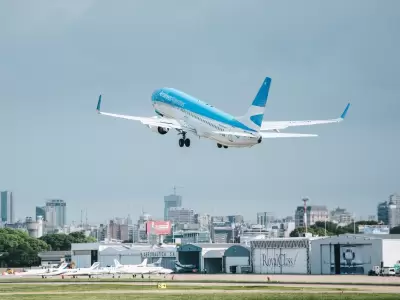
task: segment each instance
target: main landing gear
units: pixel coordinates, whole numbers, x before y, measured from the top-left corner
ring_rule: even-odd
[[[224,147],[225,149],[229,147],[228,146],[222,145],[218,143],[217,144],[218,148],[220,148]]]
[[[190,142],[191,142],[189,138],[186,138],[186,132],[180,132],[182,133],[178,133],[182,135],[182,138],[179,139],[179,146],[182,147],[187,146],[185,147],[190,147]]]

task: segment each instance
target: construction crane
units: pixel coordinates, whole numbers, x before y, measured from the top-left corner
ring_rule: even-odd
[[[174,184],[173,188],[174,192],[174,195],[176,195],[176,189],[179,188],[184,188],[181,186],[175,186]]]

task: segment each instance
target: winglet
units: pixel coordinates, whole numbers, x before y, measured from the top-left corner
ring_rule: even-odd
[[[350,106],[350,103],[348,103],[345,109],[340,117],[342,119],[344,119],[347,113]]]
[[[98,101],[97,108],[96,107],[97,112],[100,112],[101,102],[102,95],[100,93]]]

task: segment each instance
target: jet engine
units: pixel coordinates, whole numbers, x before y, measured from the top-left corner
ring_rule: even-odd
[[[169,130],[169,128],[165,128],[157,126],[146,125],[154,132],[157,132],[162,135],[166,134]]]

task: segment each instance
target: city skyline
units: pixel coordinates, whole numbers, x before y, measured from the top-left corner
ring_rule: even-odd
[[[80,220],[80,209],[92,207],[88,218],[101,220],[127,212],[133,214],[142,208],[162,218],[163,198],[175,183],[184,186],[182,193],[187,208],[217,216],[224,212],[252,217],[259,211],[275,211],[277,215],[293,214],[293,207],[300,205],[304,196],[317,205],[340,206],[364,216],[376,213],[376,204],[400,189],[397,168],[400,164],[398,131],[399,125],[400,64],[398,30],[400,26],[400,2],[396,1],[273,2],[252,1],[243,5],[242,1],[161,2],[154,11],[154,3],[131,1],[112,3],[87,0],[68,2],[44,1],[25,4],[9,1],[0,2],[1,19],[0,76],[2,84],[0,104],[0,133],[5,146],[0,148],[0,188],[13,191],[17,217],[33,216],[35,207],[48,198],[64,199],[68,204],[68,220]],[[192,140],[193,148],[179,149],[174,131],[162,136],[139,124],[99,117],[95,111],[98,95],[104,94],[103,108],[113,112],[147,116],[155,115],[150,99],[153,90],[165,86],[175,87],[235,115],[242,115],[252,102],[262,79],[271,76],[272,82],[264,119],[273,121],[338,117],[348,102],[352,105],[345,121],[334,126],[324,125],[314,129],[302,128],[297,132],[319,134],[317,138],[273,140],[251,149],[219,149],[211,142]]]
[[[83,222],[83,210],[80,210],[80,217],[72,217],[69,215],[70,222],[66,222],[67,215],[64,207],[62,212],[57,210],[53,213],[57,215],[57,225],[60,226],[62,224],[67,225],[74,224],[78,225],[81,224],[99,224],[114,218],[124,217],[124,214],[109,215],[104,218],[97,219],[95,218],[88,218],[88,212],[85,208],[85,222]],[[219,212],[215,214],[211,214],[206,211],[199,211],[193,208],[194,214],[202,215],[206,214],[210,214],[210,216],[235,215],[235,214],[243,216],[246,222],[257,224],[259,219],[259,214],[267,214],[273,217],[273,219],[283,219],[287,217],[294,217],[296,213],[294,211],[282,214],[278,213],[273,210],[266,212],[255,211],[248,216],[238,212],[234,213],[230,213],[229,210]],[[169,194],[164,196],[163,206],[162,210],[164,215],[157,215],[157,213],[143,209],[143,205],[138,211],[138,209],[132,212],[137,214],[137,218],[144,213],[149,214],[153,220],[165,220],[165,209],[166,201],[172,201],[178,204],[177,208],[188,209],[192,210],[193,209],[181,204],[183,203],[183,196],[178,194],[174,190],[174,194]],[[46,211],[46,206],[50,207],[56,205],[55,202],[62,203],[65,208],[66,204],[66,201],[59,199],[48,199],[44,200],[45,206],[34,206],[34,213],[23,216],[17,215],[15,218],[15,203],[12,191],[5,191],[1,193],[7,192],[11,194],[13,199],[13,208],[12,213],[14,218],[14,222],[19,221],[23,221],[27,217],[38,217],[39,214],[45,219]],[[400,199],[400,195],[396,192],[394,193],[390,193],[386,198],[376,202],[373,213],[364,215],[351,212],[351,214],[357,221],[362,220],[370,220],[372,216],[379,219],[379,207],[386,202],[389,203],[391,199]],[[322,206],[327,208],[329,213],[339,209],[344,209],[347,214],[349,210],[344,206],[323,204],[311,201],[306,206],[311,207]],[[294,209],[302,206],[304,205],[297,205]],[[128,211],[128,216],[132,215]],[[303,202],[303,198],[299,200]],[[308,199],[309,202],[312,199]]]

